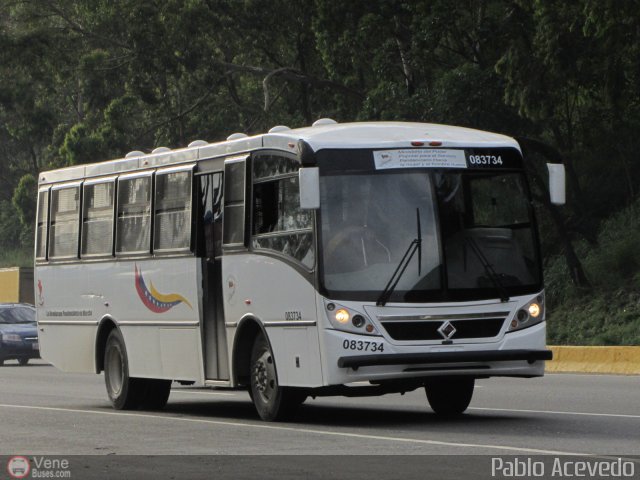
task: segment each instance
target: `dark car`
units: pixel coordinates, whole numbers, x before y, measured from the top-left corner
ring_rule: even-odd
[[[36,316],[36,312],[33,306],[25,304],[0,304],[0,365],[3,365],[4,361],[13,359],[17,360],[20,365],[26,365],[30,359],[36,358],[40,357],[37,331]]]

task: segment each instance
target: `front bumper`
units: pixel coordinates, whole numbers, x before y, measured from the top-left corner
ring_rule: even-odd
[[[29,359],[40,358],[39,348],[37,343],[29,342],[0,342],[0,360],[9,360],[25,358]]]
[[[411,365],[418,364],[422,365],[455,363],[490,362],[526,361],[531,364],[538,360],[551,360],[553,356],[552,351],[548,350],[503,350],[499,351],[476,351],[454,352],[410,353],[383,354],[367,355],[345,356],[338,358],[338,368],[356,368],[368,366],[397,365]]]
[[[363,340],[361,336],[335,330],[324,330],[322,339],[325,351],[323,367],[323,375],[324,385],[337,385],[363,381],[372,382],[408,379],[431,376],[458,375],[481,377],[538,377],[544,375],[545,360],[550,358],[547,352],[545,340],[546,323],[542,322],[529,328],[506,334],[496,342],[480,343],[475,344],[459,342],[449,345],[432,343],[426,344],[400,345],[392,343],[382,337],[366,337],[369,341],[383,343],[383,351],[356,351],[343,347],[353,341]]]

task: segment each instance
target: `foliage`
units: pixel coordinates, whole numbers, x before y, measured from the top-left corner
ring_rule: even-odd
[[[548,317],[548,343],[553,344],[586,345],[640,345],[640,296],[628,291],[620,290],[616,292],[601,292],[578,299],[572,299],[561,305],[551,309],[551,313]]]
[[[0,251],[0,268],[13,267],[33,267],[33,251],[23,248],[6,248]]]
[[[594,288],[589,291],[578,289],[569,282],[565,263],[557,257],[549,262],[546,269],[547,297],[550,312],[549,319],[549,341],[555,343],[602,345],[613,345],[617,344],[640,345],[640,293],[640,249],[640,199],[602,224],[596,247],[583,242],[579,248],[587,274],[591,280]]]

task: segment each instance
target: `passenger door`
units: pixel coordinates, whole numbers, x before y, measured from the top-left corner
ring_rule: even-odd
[[[222,231],[223,171],[201,174],[198,178],[199,207],[197,247],[202,264],[202,288],[204,343],[203,347],[204,353],[205,378],[211,380],[229,380],[229,369],[225,326],[222,299],[222,282],[221,265],[222,243]]]

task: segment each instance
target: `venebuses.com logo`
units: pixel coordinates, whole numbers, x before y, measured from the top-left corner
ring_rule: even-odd
[[[57,458],[39,457],[35,456],[30,459],[25,456],[18,455],[10,457],[7,463],[7,471],[11,478],[15,479],[34,478],[62,478],[66,479],[71,478],[70,463],[68,459],[62,458]]]
[[[30,462],[28,458],[23,456],[12,456],[8,461],[7,466],[7,470],[9,474],[12,478],[21,479],[27,477],[31,471],[31,467]]]

